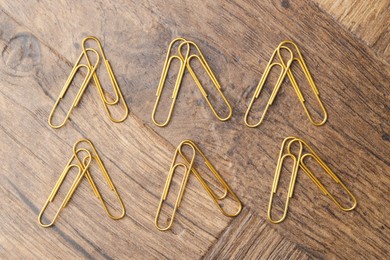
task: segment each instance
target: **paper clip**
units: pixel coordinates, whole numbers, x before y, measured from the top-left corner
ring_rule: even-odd
[[[187,164],[192,173],[194,174],[208,194],[209,194],[215,204],[223,215],[230,217],[235,217],[241,212],[242,208],[242,204],[241,202],[233,191],[211,163],[197,145],[193,141],[189,140],[184,140],[179,146],[179,152],[182,157]],[[205,164],[210,171],[215,177],[224,189],[223,194],[219,196],[213,191],[201,175],[196,169],[193,165],[194,164],[196,152],[201,155],[203,159]],[[230,214],[224,210],[221,206],[219,202],[220,201],[226,198],[229,193],[231,194],[233,198],[238,204],[238,210],[234,213]],[[184,145],[186,145],[192,148],[193,155],[190,161],[183,153],[182,149]]]
[[[268,219],[273,223],[279,223],[283,221],[286,217],[288,209],[289,200],[292,198],[297,175],[299,166],[320,189],[324,194],[329,196],[334,203],[343,211],[350,211],[354,209],[357,205],[357,201],[353,194],[349,190],[341,181],[336,175],[320,158],[306,142],[301,139],[294,137],[288,137],[284,139],[279,155],[273,184],[268,209]],[[288,156],[294,160],[294,164],[287,197],[282,217],[277,220],[272,219],[271,214],[272,207],[273,197],[276,192],[282,166],[283,166],[283,162]],[[304,162],[306,157],[312,157],[324,170],[327,174],[331,176],[333,180],[343,188],[351,198],[354,204],[350,207],[343,207],[334,197],[314,175]],[[299,143],[299,150],[297,154],[294,154],[291,147],[293,143]],[[303,152],[306,148],[310,152]],[[287,151],[285,153],[285,146]]]
[[[274,51],[259,82],[259,83],[251,100],[247,110],[245,114],[244,121],[247,126],[252,128],[257,127],[262,123],[266,113],[268,110],[269,106],[271,106],[276,96],[285,77],[289,69],[294,58],[292,52],[289,48],[283,47],[279,45]],[[271,94],[262,114],[258,122],[254,124],[248,123],[248,118],[253,105],[256,99],[258,99],[260,95],[265,83],[268,78],[271,71],[274,66],[278,66],[281,70],[279,76]],[[286,65],[282,61],[278,62],[274,61],[277,53],[279,54],[281,48],[286,50],[290,53],[290,57]]]
[[[116,78],[109,61],[107,59],[103,50],[102,46],[100,42],[97,38],[92,36],[88,36],[82,40],[82,46],[84,54],[85,54],[88,65],[91,66],[91,62],[87,53],[87,49],[85,45],[87,41],[91,40],[96,42],[100,51],[100,54],[103,60],[108,74],[111,82],[115,97],[113,101],[108,100],[102,87],[99,79],[97,75],[96,69],[93,73],[93,78],[96,86],[98,90],[100,96],[103,103],[104,108],[110,120],[117,123],[122,122],[127,118],[129,112],[128,107],[118,84]],[[123,105],[125,112],[124,116],[122,118],[118,119],[113,118],[109,109],[108,110],[108,106],[117,105],[120,101]]]
[[[286,218],[288,210],[289,202],[293,195],[297,174],[298,170],[299,160],[297,157],[289,152],[288,153],[284,153],[286,142],[293,140],[296,137],[288,137],[283,140],[278,159],[277,164],[275,172],[275,175],[272,187],[270,198],[268,209],[268,217],[269,221],[275,224],[282,222]],[[287,158],[291,158],[294,162],[291,173],[291,177],[288,190],[287,196],[283,213],[280,219],[275,220],[271,217],[273,200],[274,195],[277,191],[279,180],[284,161]],[[302,147],[301,145],[298,158],[300,158],[302,151]]]
[[[43,227],[48,227],[52,226],[57,219],[59,215],[63,208],[65,208],[85,174],[91,162],[91,155],[88,150],[80,149],[76,151],[68,162],[58,180],[49,197],[45,203],[39,215],[38,216],[38,220],[39,224]],[[43,223],[42,218],[45,211],[49,204],[53,201],[65,179],[72,168],[76,168],[78,171],[76,178],[70,188],[64,199],[51,222],[47,223]],[[73,160],[78,157],[78,153],[82,151],[88,155],[82,160],[85,166],[82,170],[79,164],[72,164]],[[88,159],[88,161],[85,160]]]
[[[88,84],[98,65],[100,60],[99,55],[94,49],[86,48],[81,54],[75,64],[68,78],[65,83],[63,88],[52,109],[49,116],[48,123],[52,128],[58,128],[62,127],[66,123],[69,118],[72,111],[78,104]],[[57,108],[60,102],[64,97],[70,86],[76,74],[80,68],[87,68],[87,73],[75,98],[64,119],[61,123],[57,125],[53,124],[52,119]],[[97,58],[95,65],[93,66],[85,64],[79,64],[83,56],[88,57],[87,54],[89,51],[94,53]]]
[[[157,90],[156,95],[156,100],[152,114],[152,119],[155,125],[162,127],[167,125],[171,118],[172,114],[176,101],[180,88],[186,64],[186,60],[189,54],[189,47],[187,51],[187,55],[184,58],[178,55],[171,55],[172,49],[174,44],[178,42],[186,42],[186,40],[182,38],[175,38],[169,45],[162,73]],[[172,96],[172,102],[168,114],[167,118],[163,123],[158,122],[155,118],[156,112],[159,104],[163,89],[165,85],[167,76],[169,72],[173,60],[177,60],[180,62],[180,66],[178,74],[176,79],[174,88]]]
[[[299,88],[299,87],[290,67],[287,72],[287,75],[294,88],[297,95],[311,123],[316,126],[320,126],[324,124],[327,120],[328,115],[326,110],[320,98],[320,95],[317,87],[316,86],[309,70],[297,45],[291,41],[282,41],[279,46],[291,49],[295,49],[295,50],[298,55],[294,55],[293,62],[297,61],[299,65],[315,95],[317,101],[324,115],[323,119],[319,122],[315,122],[305,103],[305,100],[302,93]],[[288,63],[285,65],[282,57],[279,50],[278,55],[281,61],[286,68]],[[292,44],[293,48],[286,47]]]
[[[121,213],[118,217],[111,214],[107,206],[103,197],[99,191],[98,188],[93,180],[90,170],[85,164],[85,163],[80,161],[78,157],[76,157],[83,170],[86,168],[87,171],[85,176],[86,176],[91,186],[96,197],[101,201],[102,205],[108,216],[112,219],[117,220],[122,218],[125,216],[126,212],[123,202],[119,194],[108,173],[106,168],[103,163],[95,147],[90,140],[83,138],[76,142],[73,148],[74,152],[77,150],[77,146],[83,143],[87,144],[89,146],[88,150],[90,151],[92,159],[96,161],[109,187],[115,194],[120,204],[121,209]]]
[[[329,196],[334,203],[343,211],[350,211],[354,209],[357,205],[357,201],[354,195],[350,191],[337,176],[323,161],[314,151],[307,143],[302,140],[298,140],[311,152],[306,153],[301,156],[299,165],[309,177],[320,189],[325,195]],[[313,158],[319,165],[335,182],[341,186],[350,197],[354,204],[350,207],[343,207],[325,187],[315,176],[305,163],[304,160],[308,157]]]
[[[83,177],[85,176],[90,184],[95,195],[101,202],[105,211],[109,217],[116,220],[124,217],[126,211],[120,196],[115,187],[99,155],[95,147],[90,140],[83,138],[76,142],[73,147],[73,155],[67,164],[49,197],[41,211],[38,217],[39,224],[43,227],[48,227],[52,226],[58,217],[61,211],[68,203]],[[111,214],[99,190],[94,181],[90,172],[91,168],[90,167],[93,160],[96,161],[109,187],[116,195],[119,201],[122,211],[121,215],[117,216]],[[76,168],[78,171],[77,176],[66,196],[55,215],[53,220],[49,223],[45,224],[42,220],[43,215],[50,202],[53,201],[64,180],[72,168]],[[79,153],[84,151],[87,155],[80,160]],[[84,143],[89,147],[77,147]]]
[[[156,98],[156,102],[152,112],[152,121],[158,126],[162,127],[167,125],[171,118],[184,74],[185,68],[187,68],[210,108],[216,117],[221,121],[227,121],[232,115],[232,109],[228,101],[222,91],[219,83],[207,62],[199,48],[194,42],[188,41],[183,38],[175,38],[169,45],[168,50],[159,84],[157,89]],[[219,115],[209,99],[208,95],[195,73],[190,63],[195,58],[199,60],[206,73],[213,83],[214,86],[221,96],[228,108],[229,112],[225,118]],[[178,60],[180,63],[179,71],[176,79],[172,97],[172,101],[166,121],[162,122],[158,122],[155,118],[156,113],[160,100],[161,96],[171,64],[174,59]],[[178,55],[171,55],[173,45],[179,41],[178,51]],[[191,50],[191,45],[199,54],[190,54]],[[187,46],[187,51],[185,55],[183,55],[182,50],[183,46]]]
[[[191,41],[187,41],[180,44],[179,47],[179,53],[182,58],[184,57],[181,52],[181,48],[185,45],[190,46],[194,46],[198,54],[193,54],[183,61],[186,61],[186,67],[190,73],[197,86],[201,92],[212,111],[217,118],[221,121],[225,121],[229,119],[232,115],[232,108],[225,96],[221,90],[221,87],[213,72],[207,62],[198,45]],[[220,116],[215,109],[209,100],[208,95],[195,73],[191,65],[191,60],[195,58],[198,60],[202,66],[213,83],[214,86],[219,93],[227,107],[229,111],[228,115],[225,117]]]
[[[212,165],[193,141],[189,140],[183,140],[176,149],[170,168],[168,176],[160,202],[157,211],[155,219],[155,225],[159,230],[164,231],[170,229],[173,223],[176,212],[179,207],[182,200],[190,172],[194,173],[197,178],[201,184],[213,200],[221,212],[226,216],[232,217],[236,216],[241,212],[242,208],[242,204],[238,198],[228,185],[222,178]],[[179,191],[173,210],[171,217],[167,226],[161,227],[158,222],[162,206],[167,197],[173,177],[178,167],[183,167],[185,171],[181,184]],[[225,190],[222,196],[217,196],[212,190],[206,182],[196,170],[193,166],[195,159],[196,150],[203,157],[207,166],[214,175],[222,185]],[[230,214],[223,210],[222,206],[217,202],[226,198],[229,192],[233,197],[239,204],[239,208],[237,212]],[[191,160],[188,160],[182,151],[182,146],[187,145],[191,147],[193,151],[193,155]],[[180,163],[175,163],[179,154],[184,160],[186,164]]]
[[[188,179],[190,173],[189,168],[185,165],[181,163],[176,163],[176,160],[179,153],[178,148],[177,148],[174,155],[170,168],[167,180],[165,184],[162,196],[160,200],[155,219],[155,225],[158,230],[163,231],[170,229],[173,223],[177,210],[180,206]],[[176,172],[177,167],[183,167],[184,169],[184,174],[176,201],[169,221],[168,225],[164,227],[160,226],[158,221],[160,216],[161,210],[164,202],[167,198],[169,192],[173,177]]]

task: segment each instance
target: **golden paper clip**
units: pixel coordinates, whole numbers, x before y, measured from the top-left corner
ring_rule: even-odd
[[[323,113],[323,119],[319,122],[315,122],[305,103],[305,99],[302,93],[294,76],[291,68],[288,63],[290,60],[285,64],[279,50],[278,55],[284,67],[289,67],[287,70],[287,74],[304,109],[311,123],[316,126],[320,126],[324,124],[327,120],[328,115],[326,110],[320,98],[320,95],[318,89],[315,84],[313,79],[307,66],[297,45],[291,41],[284,41],[280,43],[279,47],[284,47],[295,51],[297,55],[294,55],[293,62],[298,62],[299,65],[306,78],[306,79],[314,93],[316,99]],[[293,47],[288,47],[291,45]]]
[[[128,107],[118,84],[116,78],[109,61],[107,59],[103,50],[102,46],[100,42],[97,38],[92,36],[88,36],[82,40],[82,45],[83,51],[86,57],[87,62],[89,66],[92,66],[89,57],[87,53],[86,42],[89,41],[95,41],[100,51],[100,54],[103,60],[109,77],[111,82],[114,93],[115,98],[111,101],[108,100],[99,80],[96,69],[93,73],[93,78],[96,86],[98,90],[100,96],[103,103],[104,108],[110,120],[117,123],[122,122],[126,119],[129,113]],[[121,118],[117,119],[113,118],[109,109],[108,106],[117,105],[119,102],[123,105],[125,112]]]
[[[268,209],[268,217],[269,221],[275,224],[282,222],[286,218],[288,210],[289,202],[293,195],[296,179],[298,171],[299,161],[302,151],[302,146],[301,144],[299,155],[298,153],[298,158],[294,155],[289,152],[285,153],[285,148],[287,142],[295,139],[295,137],[288,137],[283,140],[278,159],[276,168],[275,175],[272,187],[270,198]],[[291,158],[294,163],[291,172],[291,177],[288,190],[287,196],[283,213],[280,219],[276,220],[272,218],[271,214],[272,212],[273,198],[278,189],[278,185],[284,161],[287,158]]]
[[[57,219],[62,209],[66,207],[70,199],[74,193],[80,182],[84,176],[91,162],[92,157],[88,150],[84,149],[79,149],[74,153],[71,158],[68,162],[66,166],[51,193],[49,197],[45,203],[39,215],[38,216],[38,220],[39,224],[43,227],[49,227],[53,225]],[[55,213],[54,217],[51,222],[47,223],[43,223],[42,218],[45,211],[48,206],[55,198],[60,188],[68,174],[72,168],[76,168],[78,171],[76,178],[73,182],[69,190],[56,213]],[[80,165],[76,164],[72,164],[75,158],[78,158],[78,153],[82,151],[87,154],[83,159],[84,169],[81,169]]]
[[[66,123],[69,118],[72,111],[78,104],[88,84],[98,65],[100,60],[99,55],[94,49],[86,48],[81,54],[75,64],[57,99],[51,111],[49,116],[48,123],[52,128],[58,128],[62,127]],[[76,74],[81,68],[87,68],[87,73],[75,98],[64,119],[61,123],[57,125],[52,122],[53,117],[56,110],[60,102],[64,97],[70,86]],[[89,63],[87,52],[93,52],[97,57],[95,65],[93,66],[85,64],[79,64],[84,55]]]
[[[349,211],[354,209],[357,205],[357,201],[353,194],[349,190],[341,181],[336,175],[320,158],[312,149],[306,142],[301,139],[294,137],[287,137],[283,142],[279,155],[276,169],[275,176],[272,188],[270,200],[268,208],[268,219],[273,223],[279,223],[283,221],[286,217],[288,209],[289,200],[293,195],[294,187],[298,170],[298,166],[304,170],[304,171],[309,177],[320,189],[324,194],[329,196],[334,203],[343,211]],[[277,220],[272,219],[271,214],[272,207],[273,197],[277,190],[277,186],[279,179],[280,173],[283,166],[283,162],[288,156],[294,160],[294,164],[293,168],[286,202],[282,217]],[[340,204],[334,197],[314,175],[304,162],[306,157],[311,157],[323,168],[326,173],[330,175],[333,180],[343,188],[353,201],[353,205],[350,207],[345,207]],[[294,143],[299,143],[299,150],[296,155],[293,153],[291,148]],[[310,152],[303,152],[306,148]],[[287,148],[285,153],[285,147]]]
[[[157,90],[156,97],[156,102],[152,112],[152,121],[158,126],[162,127],[167,125],[170,121],[182,81],[185,69],[186,68],[188,69],[197,86],[206,100],[207,103],[216,117],[221,121],[227,121],[232,115],[232,109],[228,101],[221,90],[221,86],[215,76],[199,48],[194,42],[188,41],[183,38],[176,38],[169,44],[168,50],[159,84]],[[219,115],[211,102],[207,93],[199,80],[190,64],[191,60],[196,58],[198,59],[216,89],[221,96],[228,108],[229,112],[225,118]],[[179,71],[176,79],[172,97],[172,101],[166,121],[162,122],[158,122],[155,118],[157,109],[158,108],[161,96],[171,64],[174,59],[178,60],[180,63]],[[173,45],[179,41],[178,51],[178,55],[171,55]],[[195,48],[198,54],[194,54],[190,55],[191,47]],[[186,54],[183,55],[182,51],[183,46],[187,47]]]
[[[242,208],[242,204],[238,198],[228,185],[222,178],[212,165],[207,159],[198,147],[190,140],[183,140],[176,149],[171,165],[167,180],[164,189],[157,211],[155,221],[155,225],[159,230],[163,231],[167,230],[172,227],[173,222],[176,212],[179,207],[184,194],[185,189],[188,179],[190,172],[194,173],[197,178],[201,184],[213,200],[221,212],[226,216],[232,217],[236,216],[241,212]],[[158,222],[161,210],[163,203],[166,199],[169,191],[173,176],[176,170],[179,166],[183,167],[185,171],[180,187],[178,196],[176,200],[170,220],[166,227],[161,227]],[[224,188],[224,192],[222,196],[217,196],[198,172],[194,169],[193,165],[195,160],[196,151],[202,156],[205,161],[206,165],[214,175]],[[218,201],[225,199],[229,192],[234,199],[239,204],[239,208],[236,213],[231,214],[227,213],[221,206]],[[192,148],[193,154],[192,159],[188,160],[182,151],[183,145],[187,145]],[[179,153],[184,160],[186,164],[180,163],[176,163],[177,158]]]
[[[187,41],[183,38],[175,38],[169,45],[166,57],[164,64],[162,73],[157,90],[156,95],[156,101],[152,113],[152,119],[155,125],[162,127],[167,125],[170,121],[179,91],[185,69],[186,63],[186,59],[188,58],[189,50],[188,46],[186,57],[182,57],[178,55],[171,55],[172,49],[175,43],[180,42],[185,43]],[[159,104],[163,89],[165,87],[167,75],[168,75],[173,60],[177,60],[180,62],[180,66],[176,80],[172,96],[171,95],[172,101],[168,114],[167,119],[163,122],[158,122],[155,118],[156,112]]]
[[[263,122],[266,113],[267,113],[269,106],[271,106],[289,69],[294,58],[292,52],[289,48],[279,45],[274,51],[259,82],[259,83],[250,102],[247,110],[244,117],[244,121],[247,126],[252,128],[257,127]],[[280,72],[279,76],[270,96],[268,101],[258,122],[253,124],[249,123],[248,118],[254,102],[258,99],[271,71],[275,66],[280,67]],[[285,65],[282,60],[279,62],[275,61],[277,52],[279,56],[280,49],[283,49],[289,52],[290,58]]]
[[[126,212],[123,202],[105,167],[95,147],[90,140],[83,138],[76,142],[73,148],[74,151],[80,150],[76,147],[83,143],[87,145],[91,155],[92,159],[96,161],[109,187],[115,194],[119,202],[121,209],[121,214],[115,217],[109,210],[103,197],[99,191],[98,188],[93,180],[90,170],[85,163],[80,161],[78,157],[76,157],[78,161],[81,166],[82,170],[86,169],[86,175],[85,175],[89,182],[92,188],[95,195],[101,202],[103,207],[107,214],[110,218],[115,220],[123,218],[125,216]]]
[[[187,41],[179,44],[179,51],[180,57],[184,57],[182,54],[181,49],[185,44],[190,50],[192,45],[195,48],[198,54],[192,54],[187,58],[183,59],[186,63],[186,67],[190,73],[197,86],[201,92],[212,111],[217,118],[221,121],[225,121],[231,118],[232,114],[232,108],[222,91],[219,83],[210,67],[207,62],[198,45],[191,41]],[[196,75],[191,65],[191,59],[198,59],[198,60],[204,69],[206,73],[213,83],[214,86],[222,98],[227,107],[229,111],[228,115],[224,117],[218,114],[216,110],[213,105],[212,105],[207,93]],[[188,51],[187,54],[188,56]]]
[[[181,163],[176,163],[176,160],[179,153],[179,148],[177,148],[174,155],[170,168],[167,180],[165,185],[164,188],[162,196],[160,200],[155,219],[155,225],[158,230],[163,231],[170,229],[173,223],[177,210],[180,206],[188,179],[190,171],[190,169],[185,165]],[[164,202],[167,198],[169,192],[173,177],[176,172],[177,167],[183,167],[185,171],[184,174],[176,201],[169,221],[167,226],[163,227],[159,225],[159,219],[162,207]]]
[[[350,191],[337,176],[323,161],[306,142],[300,139],[295,139],[291,142],[297,141],[301,142],[310,152],[303,154],[300,159],[299,165],[310,178],[320,189],[325,195],[329,196],[334,203],[343,211],[350,211],[354,209],[357,205],[357,201],[354,195]],[[340,204],[335,198],[325,187],[307,166],[304,161],[308,156],[315,160],[318,164],[335,182],[341,186],[350,197],[353,201],[353,205],[349,207],[345,207]]]
[[[184,159],[188,166],[187,168],[194,174],[208,194],[209,194],[215,204],[223,215],[230,217],[235,217],[241,212],[242,208],[242,204],[237,196],[222,177],[200,149],[193,141],[189,140],[183,140],[179,146],[179,152],[183,159]],[[210,187],[193,165],[196,157],[196,153],[200,154],[203,159],[205,164],[210,171],[215,177],[223,188],[224,190],[222,195],[218,196]],[[229,193],[230,193],[232,197],[238,204],[238,210],[234,213],[229,213],[224,210],[221,206],[219,202],[226,198]],[[185,155],[182,150],[184,144],[192,148],[193,155],[190,161]]]

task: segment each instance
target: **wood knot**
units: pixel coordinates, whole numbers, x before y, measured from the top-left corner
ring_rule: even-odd
[[[4,64],[11,69],[18,72],[28,72],[32,70],[36,65],[40,63],[41,55],[40,44],[38,40],[35,36],[30,33],[26,32],[22,32],[17,34],[12,38],[10,40],[3,50],[2,52],[2,56]]]
[[[282,0],[281,4],[283,8],[289,8],[290,4],[289,5],[289,0]]]

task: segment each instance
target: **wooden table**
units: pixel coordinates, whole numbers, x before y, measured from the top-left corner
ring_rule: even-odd
[[[390,117],[389,84],[390,68],[389,1],[334,1],[327,0],[269,1],[84,1],[79,3],[67,1],[14,1],[0,1],[1,16],[0,45],[2,58],[0,62],[1,153],[0,254],[2,258],[156,258],[311,258],[384,259],[389,256]],[[222,86],[222,90],[234,108],[233,118],[226,122],[216,120],[190,76],[186,73],[171,123],[165,128],[156,127],[150,119],[167,47],[170,41],[179,35],[197,42]],[[307,176],[300,171],[286,221],[276,225],[267,221],[267,208],[278,154],[283,138],[290,135],[300,136],[309,142],[358,199],[358,207],[350,212],[343,212],[311,182]],[[281,41],[289,38],[299,45],[330,117],[324,126],[316,127],[310,124],[288,80],[284,81],[279,94],[261,126],[252,130],[243,124],[244,113],[272,52]],[[47,123],[49,113],[74,63],[81,52],[81,39],[91,34],[101,39],[107,57],[110,61],[129,107],[130,115],[124,123],[114,124],[105,115],[96,89],[91,83],[67,124],[59,129],[51,129]],[[217,209],[194,176],[190,176],[185,194],[171,231],[161,232],[154,227],[154,218],[175,148],[185,138],[194,140],[243,202],[244,208],[240,215],[234,218],[225,217]],[[72,144],[83,136],[94,142],[124,202],[128,214],[121,220],[110,220],[93,194],[87,181],[83,180],[54,227],[44,229],[37,224],[37,216],[72,152]],[[115,204],[113,194],[100,182],[104,194]],[[102,65],[98,74],[108,79]],[[160,109],[168,109],[169,96]],[[173,181],[178,186],[180,176]]]

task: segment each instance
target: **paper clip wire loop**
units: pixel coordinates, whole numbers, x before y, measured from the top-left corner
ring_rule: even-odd
[[[98,188],[93,180],[92,176],[89,169],[87,169],[86,175],[85,175],[89,182],[91,186],[96,197],[100,200],[105,211],[110,218],[116,220],[120,219],[124,217],[126,213],[125,207],[121,198],[117,190],[108,173],[106,168],[103,163],[95,147],[90,140],[83,138],[76,142],[73,147],[73,150],[76,151],[78,146],[83,142],[89,146],[88,150],[92,152],[91,153],[92,159],[96,161],[110,189],[114,192],[116,197],[119,202],[121,210],[121,214],[117,216],[113,215],[108,208],[106,203]],[[82,165],[83,170],[86,166],[84,162],[82,162],[77,158],[80,165]]]
[[[319,188],[325,195],[329,196],[334,203],[343,211],[350,211],[357,207],[357,201],[355,197],[347,187],[342,182],[337,176],[322,160],[306,142],[301,139],[294,137],[287,137],[283,141],[279,155],[273,184],[268,209],[268,219],[273,223],[280,223],[285,219],[287,214],[289,201],[293,195],[294,187],[299,166]],[[277,220],[272,219],[271,214],[273,197],[276,192],[282,165],[285,158],[291,157],[294,161],[294,165],[290,182],[287,199],[285,205],[282,217]],[[340,202],[333,196],[312,172],[305,163],[305,159],[310,157],[338,184],[343,188],[348,195],[352,199],[353,203],[351,207],[342,206]],[[299,143],[299,150],[297,154],[292,153],[292,143]],[[305,148],[310,152],[303,152]]]
[[[155,225],[158,230],[163,231],[170,229],[173,224],[173,223],[177,210],[180,206],[184,193],[188,179],[190,171],[190,169],[185,165],[181,163],[175,163],[178,155],[179,154],[178,149],[176,149],[170,168],[169,174],[165,184],[163,193],[160,200],[155,219]],[[172,214],[168,223],[167,226],[163,227],[159,225],[159,219],[162,207],[164,202],[167,198],[169,192],[173,177],[176,172],[177,167],[183,167],[184,169],[184,174],[179,191],[175,204],[173,208]]]
[[[258,127],[263,121],[266,113],[267,113],[269,106],[271,106],[289,69],[291,64],[293,60],[293,54],[290,49],[278,46],[274,51],[259,82],[259,83],[250,102],[247,110],[244,117],[244,121],[247,126],[253,128]],[[258,99],[260,94],[271,71],[274,66],[280,67],[281,71],[268,101],[260,118],[258,122],[254,124],[249,123],[248,118],[253,105],[256,99]],[[275,62],[276,55],[279,51],[280,47],[286,49],[290,54],[290,58],[285,66],[280,62]]]
[[[39,224],[43,227],[49,227],[54,224],[63,208],[65,208],[75,191],[86,172],[91,162],[91,155],[88,150],[84,149],[78,149],[72,156],[65,167],[52,191],[38,216],[38,220]],[[66,177],[72,168],[77,168],[78,172],[76,178],[73,182],[72,185],[54,216],[51,222],[47,223],[43,223],[42,218],[45,211],[48,206],[55,198],[58,192]],[[73,160],[78,157],[78,153],[82,151],[88,154],[83,160],[85,163],[85,159],[88,158],[88,162],[85,164],[85,168],[82,170],[80,166],[72,163]]]
[[[229,217],[235,217],[241,212],[242,208],[242,204],[235,193],[233,191],[207,158],[197,145],[191,140],[184,140],[179,146],[179,152],[182,157],[190,167],[188,167],[198,180],[209,195],[222,214]],[[193,165],[195,160],[195,156],[196,152],[201,155],[207,167],[210,171],[215,177],[224,189],[222,196],[217,196],[216,194],[210,187],[201,175],[195,168]],[[238,204],[238,208],[236,212],[230,214],[224,210],[221,206],[219,202],[220,201],[226,198],[229,192],[233,198]],[[182,151],[184,145],[190,146],[193,150],[193,155],[190,161]]]
[[[241,212],[242,208],[242,204],[236,195],[211,164],[204,155],[201,150],[197,147],[193,141],[189,140],[183,140],[176,149],[170,168],[168,176],[160,202],[157,211],[155,219],[155,224],[156,228],[162,231],[170,229],[173,223],[176,212],[179,207],[182,200],[188,179],[191,172],[195,175],[218,208],[225,216],[232,217],[237,216]],[[179,190],[179,193],[174,206],[172,214],[167,226],[163,227],[159,225],[158,221],[160,216],[162,206],[167,197],[173,177],[178,167],[183,167],[185,171]],[[214,175],[224,188],[224,192],[222,196],[217,196],[209,186],[206,181],[202,178],[198,171],[193,167],[195,159],[196,153],[197,152],[202,156],[205,161],[206,165]],[[230,193],[234,199],[234,200],[238,202],[239,206],[238,210],[232,214],[227,213],[218,202],[222,200]],[[188,145],[192,150],[193,154],[190,161],[185,155],[182,150],[184,145]],[[177,157],[180,155],[186,163],[176,163]]]
[[[58,97],[49,115],[48,124],[53,128],[59,128],[65,125],[70,116],[72,111],[78,104],[86,88],[100,61],[98,53],[94,49],[86,48],[81,54],[75,64]],[[63,121],[57,125],[52,122],[54,114],[60,102],[64,97],[70,86],[76,74],[80,68],[87,68],[87,73],[75,98]],[[79,64],[84,55],[86,58],[87,52],[93,52],[97,58],[96,62],[94,66],[83,64]]]
[[[308,144],[301,140],[300,140],[311,152],[303,154],[300,160],[300,166],[309,177],[320,189],[325,195],[329,196],[334,203],[343,211],[350,211],[357,207],[357,201],[355,197],[347,187],[343,183],[337,176],[323,161],[313,150]],[[325,187],[307,166],[304,161],[308,157],[313,158],[318,164],[335,182],[341,186],[350,197],[352,199],[353,203],[351,207],[343,207],[335,198]]]
[[[116,77],[109,62],[106,57],[101,44],[97,38],[92,36],[88,36],[82,40],[82,49],[85,54],[88,65],[91,66],[91,63],[88,55],[86,51],[87,49],[85,45],[87,41],[95,41],[98,46],[100,53],[102,57],[109,77],[111,82],[115,97],[113,101],[108,101],[108,100],[99,80],[96,69],[93,73],[93,78],[104,106],[106,113],[111,121],[118,123],[123,122],[127,117],[129,113],[128,107],[125,99],[124,98],[120,88],[117,82]],[[117,119],[112,116],[110,111],[108,107],[118,104],[119,102],[123,104],[123,107],[125,111],[124,115],[121,118]]]
[[[294,42],[290,41],[284,41],[279,44],[279,47],[289,48],[285,45],[291,45],[294,47],[288,49],[295,49],[295,51],[298,55],[294,57],[293,62],[297,61],[299,65],[306,78],[306,79],[313,91],[316,99],[324,115],[323,119],[319,122],[315,122],[305,103],[305,100],[296,80],[292,72],[291,66],[287,71],[287,75],[294,88],[295,91],[309,119],[312,124],[316,126],[320,126],[324,124],[327,120],[328,115],[326,110],[320,98],[320,95],[317,87],[316,86],[314,81],[308,68],[298,47]],[[280,59],[282,64],[287,67],[289,65],[284,63],[283,58],[278,50],[278,55]]]
[[[272,187],[270,198],[267,215],[270,222],[276,224],[282,222],[286,218],[288,210],[289,202],[293,195],[297,175],[298,171],[298,167],[299,161],[295,155],[291,154],[290,152],[284,153],[286,142],[290,141],[296,137],[288,137],[284,139],[282,144],[278,158],[277,165],[275,172],[275,175]],[[274,196],[277,191],[280,176],[284,161],[286,158],[290,158],[294,161],[293,167],[291,173],[291,177],[290,181],[286,200],[282,216],[277,220],[273,219],[271,215],[272,211],[273,199]],[[300,154],[302,151],[302,146],[299,154],[298,158],[300,158]]]
[[[166,126],[169,122],[171,118],[172,114],[180,88],[185,69],[186,63],[186,59],[188,58],[189,50],[188,48],[187,53],[184,57],[177,55],[171,55],[173,45],[177,42],[186,42],[186,40],[182,38],[175,38],[169,45],[166,58],[165,60],[163,69],[159,83],[156,94],[156,101],[152,113],[152,119],[155,125],[162,127]],[[162,93],[163,89],[165,85],[167,76],[169,72],[173,60],[177,60],[180,62],[180,66],[176,80],[172,96],[171,95],[172,101],[168,114],[167,119],[163,122],[158,122],[155,117]]]
[[[174,108],[181,84],[186,67],[187,68],[210,108],[216,117],[221,121],[227,121],[232,115],[232,109],[227,99],[221,90],[221,87],[199,48],[194,42],[188,41],[183,38],[175,38],[169,45],[162,72],[156,94],[156,101],[152,113],[152,120],[155,125],[162,127],[167,125],[170,121]],[[195,73],[190,64],[191,60],[197,58],[213,83],[218,92],[221,96],[228,108],[229,112],[226,117],[220,116],[210,101],[207,93]],[[172,102],[168,112],[168,116],[164,122],[158,122],[155,117],[160,102],[162,91],[165,85],[167,76],[173,60],[177,60],[180,62],[180,66],[176,80],[172,96]],[[178,55],[171,55],[172,49],[175,43],[179,42],[178,50]],[[190,55],[192,45],[198,53]],[[187,47],[187,51],[185,55],[183,55],[182,49],[185,45]]]
[[[182,46],[185,44],[190,46],[194,46],[198,54],[194,54],[190,55],[186,61],[186,66],[197,86],[201,92],[212,111],[217,118],[221,121],[225,121],[231,118],[232,114],[232,108],[227,99],[221,90],[221,87],[213,72],[207,62],[198,45],[191,41],[187,41],[180,44],[179,49],[180,56],[182,57],[181,50]],[[213,83],[214,86],[222,98],[227,107],[229,111],[227,116],[223,117],[219,115],[209,99],[208,95],[203,86],[196,75],[191,65],[191,60],[195,58],[198,60],[204,69],[206,73]]]

